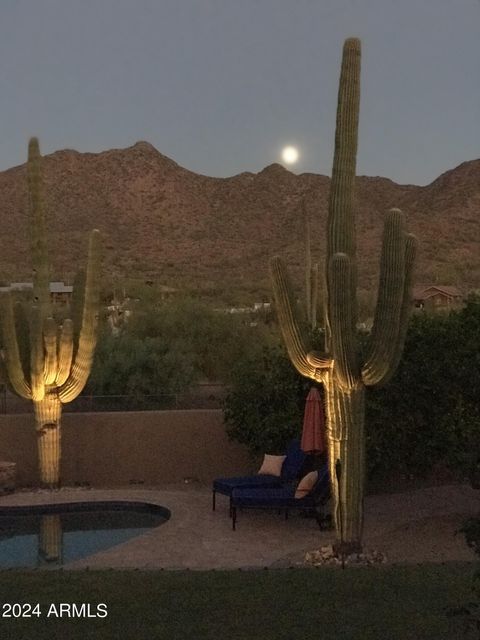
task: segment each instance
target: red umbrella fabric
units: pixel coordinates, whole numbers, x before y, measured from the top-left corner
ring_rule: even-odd
[[[310,453],[321,454],[325,449],[325,424],[323,406],[322,400],[318,388],[312,387],[306,399],[301,444],[301,449],[306,453]]]

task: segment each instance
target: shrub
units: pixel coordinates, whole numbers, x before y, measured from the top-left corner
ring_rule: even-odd
[[[238,361],[232,373],[231,390],[225,401],[225,420],[229,437],[247,446],[252,454],[266,453],[277,454],[283,453],[289,440],[301,433],[303,412],[305,399],[311,384],[299,376],[291,364],[282,346],[265,346],[260,357],[250,356]]]
[[[129,334],[123,334],[118,337],[114,337],[105,332],[99,342],[86,392],[98,395],[124,395],[134,399],[139,399],[146,395],[166,395],[178,393],[188,388],[194,378],[194,371],[188,354],[173,348],[160,337],[153,338],[147,337],[143,339]]]
[[[480,300],[472,297],[463,309],[449,314],[414,314],[409,328],[402,361],[394,378],[387,388],[370,390],[367,396],[367,464],[371,475],[385,475],[392,471],[400,471],[418,476],[428,472],[438,463],[443,463],[461,475],[468,476],[475,468],[480,448],[480,419],[478,395],[480,388]]]

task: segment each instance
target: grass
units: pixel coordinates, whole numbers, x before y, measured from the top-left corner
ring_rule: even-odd
[[[128,640],[244,640],[304,640],[328,638],[370,640],[446,640],[467,637],[460,627],[466,622],[461,616],[447,615],[448,610],[459,608],[472,600],[471,587],[475,564],[453,563],[444,565],[399,566],[372,568],[248,571],[175,572],[155,571],[5,571],[0,574],[0,602],[40,603],[41,618],[0,618],[0,637],[6,639],[64,640],[124,638]],[[107,618],[75,619],[47,617],[50,604],[68,603],[90,603],[93,613],[98,603],[106,603],[108,610]]]

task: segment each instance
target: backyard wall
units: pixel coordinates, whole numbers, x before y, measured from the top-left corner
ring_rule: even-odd
[[[64,414],[62,420],[62,484],[88,483],[94,487],[127,485],[142,482],[146,485],[156,485],[180,482],[190,478],[209,484],[214,477],[249,473],[254,467],[244,446],[228,441],[223,422],[223,413],[219,410],[180,410],[176,411],[89,413]],[[0,461],[12,461],[17,463],[17,484],[22,487],[38,484],[37,453],[33,414],[26,415],[0,415]]]

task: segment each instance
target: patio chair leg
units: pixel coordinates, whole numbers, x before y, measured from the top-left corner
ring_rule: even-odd
[[[216,507],[216,492],[214,489],[212,492],[212,510],[215,511]]]
[[[229,506],[229,517],[232,518],[232,498],[230,495]]]
[[[232,509],[232,530],[236,531],[236,507],[233,506]]]

